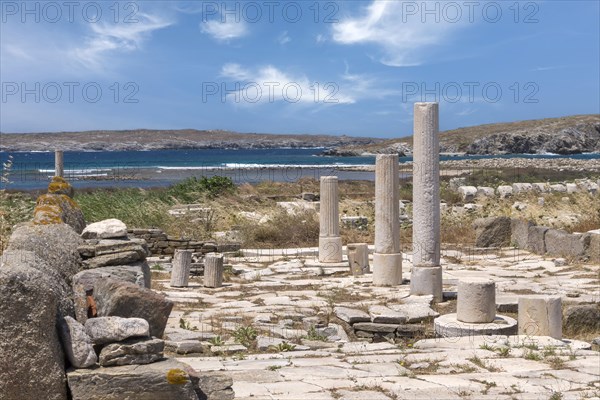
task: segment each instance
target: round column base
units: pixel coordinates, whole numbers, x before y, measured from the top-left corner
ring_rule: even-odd
[[[508,336],[517,334],[517,320],[506,316],[496,315],[494,321],[489,323],[467,323],[459,321],[456,313],[452,314],[447,314],[439,317],[434,320],[434,330],[437,335],[443,337],[461,337],[468,336],[491,335],[504,335]]]

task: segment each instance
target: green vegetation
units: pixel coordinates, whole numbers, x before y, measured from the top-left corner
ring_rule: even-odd
[[[257,331],[251,326],[246,326],[244,327],[240,327],[235,331],[233,335],[236,342],[248,348],[251,347],[254,341],[258,335]]]

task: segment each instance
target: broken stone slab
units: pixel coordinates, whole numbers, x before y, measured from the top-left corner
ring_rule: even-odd
[[[246,347],[240,344],[225,344],[227,345],[217,346],[211,346],[210,351],[214,354],[218,354],[231,355],[237,353],[244,352],[248,351]]]
[[[189,366],[173,359],[162,361],[145,365],[132,365],[109,367],[110,368],[99,367],[91,369],[71,369],[67,371],[67,379],[73,400],[120,400],[125,399],[148,400],[198,400],[190,374],[194,372]]]
[[[220,372],[197,371],[191,370],[189,374],[194,386],[196,393],[200,400],[233,400],[235,397],[235,393],[232,387],[233,385],[233,379],[229,376]]]
[[[410,338],[423,336],[425,332],[425,326],[418,324],[402,324],[404,325],[399,325],[395,333],[397,337],[404,338]]]
[[[563,230],[551,229],[547,231],[544,239],[545,243],[546,253],[555,255],[577,257],[584,256],[590,243],[590,235],[588,234],[581,235],[577,234],[570,234]]]
[[[94,247],[95,248],[94,255],[98,256],[123,252],[128,251],[137,251],[141,258],[145,258],[151,254],[148,248],[146,241],[144,239],[130,238],[124,239],[104,239],[99,241]]]
[[[528,244],[529,236],[529,228],[535,225],[534,222],[526,220],[520,219],[511,219],[511,231],[510,242],[515,245],[520,249],[526,249]]]
[[[143,259],[138,251],[124,251],[122,252],[114,253],[102,255],[91,258],[84,260],[83,264],[87,269],[91,269],[108,266],[129,264]]]
[[[328,326],[328,328],[336,330],[334,334],[327,337],[328,342],[349,342],[350,340],[346,332],[342,326],[338,324],[330,323]]]
[[[85,328],[86,332],[94,344],[102,344],[121,341],[133,337],[147,337],[149,334],[149,325],[147,321],[141,318],[123,318],[114,316],[112,317],[100,317],[88,319],[85,324]]]
[[[78,321],[84,324],[88,317],[88,294],[92,296],[94,286],[97,281],[108,278],[112,278],[135,284],[141,287],[150,288],[151,284],[151,272],[147,263],[144,261],[128,265],[123,265],[104,267],[82,271],[73,276],[72,283],[73,294],[74,298],[75,314]]]
[[[414,303],[391,305],[389,305],[390,308],[404,316],[405,320],[404,323],[416,323],[434,318],[439,316],[439,313],[430,308],[429,303],[418,303]]]
[[[91,338],[88,335],[84,326],[70,316],[65,316],[59,327],[59,333],[66,356],[71,365],[76,368],[86,368],[95,365],[97,361],[97,356],[94,350]]]
[[[528,230],[528,237],[526,249],[534,253],[539,254],[545,254],[546,252],[545,236],[549,229],[548,227],[540,226],[530,226]]]
[[[369,307],[369,314],[371,318],[371,322],[375,323],[392,324],[402,324],[406,322],[406,319],[404,315],[388,307],[381,305],[373,305]]]
[[[170,352],[183,355],[187,354],[196,353],[205,353],[208,347],[203,343],[199,341],[195,340],[184,340],[182,341],[165,341],[165,350]]]
[[[121,221],[117,219],[109,219],[101,221],[86,226],[82,233],[81,232],[81,237],[85,239],[97,239],[121,238],[127,236],[127,228],[125,224]]]
[[[174,342],[187,341],[203,341],[210,340],[216,336],[213,332],[199,331],[194,331],[185,329],[177,328],[167,328],[164,334],[165,340]]]
[[[143,288],[133,284],[108,278],[97,282],[94,287],[94,298],[97,306],[98,316],[117,316],[127,318],[142,318],[146,320],[150,327],[150,335],[158,338],[162,338],[170,313],[173,307],[173,302],[167,299],[164,294],[157,293],[149,289]]]
[[[507,217],[489,217],[487,218],[480,218],[475,220],[473,225],[475,231],[476,239],[475,247],[504,247],[510,245],[511,231],[511,219]]]
[[[335,307],[334,310],[335,315],[341,320],[350,324],[353,324],[359,322],[371,322],[371,317],[367,313],[361,310],[345,307]]]
[[[367,322],[360,322],[353,325],[353,329],[360,331],[370,332],[375,333],[394,333],[398,329],[399,325],[397,324],[387,324]]]
[[[154,338],[150,339],[143,338],[130,339],[116,343],[109,344],[102,348],[99,357],[99,364],[104,367],[112,366],[131,365],[138,365],[147,364],[161,360],[163,358],[164,344],[163,340]]]

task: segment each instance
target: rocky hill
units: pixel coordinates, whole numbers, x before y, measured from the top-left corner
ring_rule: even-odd
[[[286,135],[243,133],[215,130],[141,130],[71,132],[14,134],[0,133],[0,151],[44,151],[51,150],[88,151],[92,150],[101,151],[151,150],[174,149],[209,149],[213,148],[224,149],[281,148],[303,148],[353,146],[367,146],[383,141],[383,139],[320,135]]]
[[[564,155],[591,152],[600,152],[600,114],[581,115],[557,118],[482,125],[471,127],[460,128],[440,133],[440,152],[446,153],[488,154],[492,155],[503,154],[529,154],[552,153]],[[324,155],[351,155],[389,153],[397,153],[401,155],[409,155],[412,151],[412,137],[388,140],[363,146],[359,145],[344,146],[327,150]]]

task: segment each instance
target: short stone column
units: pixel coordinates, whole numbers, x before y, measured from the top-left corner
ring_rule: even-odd
[[[463,279],[459,280],[457,292],[457,317],[458,321],[469,323],[489,323],[494,321],[496,313],[495,288],[495,284],[492,280],[484,279],[471,278],[469,279]]]
[[[204,286],[210,288],[217,288],[222,286],[223,278],[224,267],[223,260],[223,255],[220,253],[209,253],[205,255],[204,264]]]
[[[376,159],[375,204],[375,249],[373,257],[373,284],[381,286],[392,286],[402,284],[402,255],[400,249],[399,199],[399,174],[398,155],[394,154],[378,155]]]
[[[353,276],[358,276],[363,275],[370,272],[369,264],[368,251],[368,245],[365,243],[353,243],[347,245],[347,253],[350,270]]]
[[[64,155],[63,151],[59,150],[55,150],[55,175],[53,176],[60,177],[64,177]]]
[[[335,176],[324,176],[320,178],[320,210],[319,214],[320,222],[319,248],[318,261],[324,263],[338,263],[342,262],[342,242],[339,231],[338,178]]]
[[[536,336],[549,336],[558,339],[562,339],[562,304],[560,296],[530,295],[520,296],[518,300],[518,332],[521,335]]]
[[[170,286],[174,287],[187,287],[191,265],[192,257],[193,250],[175,250],[172,262],[172,266]]]
[[[414,103],[413,156],[413,267],[411,275],[411,295],[433,295],[436,301],[442,301],[442,272],[440,264],[440,197],[439,174],[439,110],[438,103]]]

